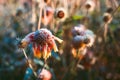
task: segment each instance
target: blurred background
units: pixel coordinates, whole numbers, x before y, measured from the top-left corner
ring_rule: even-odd
[[[18,41],[17,39],[22,39],[29,33],[37,30],[40,16],[41,16],[41,27],[49,29],[54,35],[64,40],[62,44],[57,43],[58,49],[59,47],[59,51],[60,52],[56,53],[52,50],[52,56],[47,60],[46,73],[43,75],[48,75],[53,76],[49,79],[37,79],[40,80],[120,80],[120,63],[119,65],[120,59],[120,1],[118,0],[0,0],[0,80],[37,80],[33,74],[33,72],[29,67],[26,58],[25,58],[21,49],[19,49],[17,45]],[[72,54],[72,39],[71,30],[75,26],[80,25],[78,24],[83,24],[86,28],[92,30],[96,37],[93,46],[89,47],[87,47],[87,51],[81,60],[79,62],[79,57],[75,58]],[[32,47],[31,43],[27,48],[25,48],[28,57],[36,73],[39,73],[39,70],[41,70],[43,65],[44,65],[43,59],[38,59],[33,56]],[[65,19],[57,19],[55,15],[57,13],[53,13],[59,8],[63,8]],[[43,15],[40,15],[40,11],[42,7],[44,7],[44,11],[42,11]],[[44,18],[45,12],[48,13],[47,18]],[[89,3],[88,1],[93,1]]]

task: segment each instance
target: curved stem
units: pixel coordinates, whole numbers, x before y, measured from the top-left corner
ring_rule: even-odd
[[[113,16],[117,11],[120,7],[120,4],[112,13],[111,15]]]
[[[30,63],[26,53],[24,49],[22,49],[24,55],[27,61],[29,66],[32,70],[34,75],[35,75],[36,78],[37,76],[37,75],[33,68],[31,63]]]

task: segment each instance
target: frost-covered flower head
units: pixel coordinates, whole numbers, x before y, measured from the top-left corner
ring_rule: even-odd
[[[74,27],[72,30],[72,35],[74,36],[78,35],[82,35],[82,34],[86,29],[86,27],[84,25],[80,24],[79,25]]]
[[[67,11],[63,8],[57,8],[55,11],[54,15],[56,19],[60,21],[64,21],[68,16]]]
[[[34,56],[38,58],[44,57],[42,58],[47,59],[51,54],[51,50],[53,49],[56,53],[58,50],[58,49],[56,45],[55,40],[56,40],[61,43],[62,41],[62,40],[58,38],[53,35],[52,34],[48,29],[44,28],[42,29],[37,30],[39,31],[29,33],[27,36],[24,36],[26,37],[22,39],[20,44],[19,45],[20,48],[24,48],[25,47],[29,44],[32,43],[33,44],[33,48]]]
[[[89,11],[90,12],[92,12],[95,8],[95,2],[92,0],[87,0],[85,4],[85,9]]]
[[[87,30],[82,34],[84,35],[78,35],[74,37],[73,36],[72,44],[73,42],[73,47],[77,49],[82,48],[82,49],[86,47],[91,47],[93,44],[95,40],[95,36],[92,31],[88,30]]]
[[[75,46],[79,45],[80,48],[80,45],[78,44],[82,44],[80,43],[85,44],[87,45],[85,46],[92,46],[94,42],[95,37],[94,33],[90,30],[85,28],[85,26],[81,24],[79,26],[75,26],[72,30],[73,39],[73,43],[77,45]]]
[[[87,47],[91,47],[93,44],[95,40],[95,36],[93,32],[90,30],[86,30],[85,32],[85,36],[87,41],[86,45],[87,43]],[[85,41],[84,40],[84,42],[85,42]]]
[[[72,44],[73,50],[72,48],[72,53],[74,57],[79,57],[81,60],[86,53],[87,49],[87,47],[91,47],[93,44],[95,40],[95,36],[93,32],[91,30],[87,29],[86,29],[84,25],[79,25],[81,26],[75,26],[72,30],[73,39],[72,40]]]
[[[76,49],[83,48],[87,45],[84,44],[84,41],[86,37],[78,35],[74,37],[73,38],[72,43],[74,48]]]

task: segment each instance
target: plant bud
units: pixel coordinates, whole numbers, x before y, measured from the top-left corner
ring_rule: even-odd
[[[106,23],[110,23],[112,21],[112,17],[110,13],[104,13],[103,17],[103,21]]]
[[[66,10],[63,8],[59,8],[55,10],[55,15],[54,13],[55,18],[59,20],[60,21],[64,21],[67,17],[68,16]]]
[[[95,2],[91,0],[87,0],[89,1],[86,1],[85,6],[86,9],[90,12],[94,10],[95,6]]]

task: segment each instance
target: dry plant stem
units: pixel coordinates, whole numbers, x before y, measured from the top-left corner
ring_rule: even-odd
[[[107,32],[108,28],[108,23],[105,23],[104,26],[104,31],[105,29],[104,34],[104,38],[106,39]],[[112,14],[111,19],[112,17],[118,9],[119,9],[120,5],[112,12],[111,16]],[[112,37],[113,37],[113,36],[112,35]]]
[[[76,70],[78,66],[81,61],[81,58],[79,58],[75,66],[75,70]]]
[[[81,56],[80,59],[79,57],[75,65],[75,69],[76,71],[77,67],[81,61],[82,60]],[[77,52],[77,54],[81,54],[79,49]]]
[[[33,14],[35,13],[35,5],[34,0],[32,0],[32,16],[33,18]]]
[[[55,33],[58,31],[59,27],[61,24],[61,22],[56,21],[56,24],[54,30]]]
[[[37,76],[37,75],[32,66],[31,63],[30,63],[26,53],[24,49],[22,49],[22,50],[27,61],[29,66],[32,70],[34,75],[35,75],[36,78]]]
[[[87,9],[86,13],[86,17],[88,17],[89,10]]]
[[[106,38],[108,30],[108,23],[105,23],[104,28],[104,38],[106,41]]]
[[[51,22],[50,28],[52,29],[50,30],[54,30],[55,28],[55,19],[53,18]],[[51,2],[53,10],[55,10],[56,2],[57,1],[53,1]]]
[[[51,3],[52,8],[55,10],[56,6],[57,1],[56,3],[56,1],[58,0],[53,0]]]
[[[75,71],[77,68],[77,67],[81,61],[82,59],[83,58],[79,58],[78,61],[76,58],[75,63],[74,67],[73,66],[72,68],[74,68]],[[63,76],[62,80],[64,80],[64,79],[67,73],[68,75],[70,72],[69,73],[70,69],[71,71],[71,66],[69,65],[63,75]],[[78,50],[77,53],[78,54],[81,52]]]
[[[111,4],[111,5],[114,9],[115,6],[113,0],[109,0]]]
[[[35,9],[35,5],[34,0],[32,0],[32,22],[35,23],[36,21],[36,16]]]
[[[112,12],[112,14],[110,15],[114,16],[114,15],[117,11],[119,9],[120,5]]]
[[[115,2],[115,0],[110,0],[110,1],[112,5],[112,7],[118,8],[117,7],[117,6]]]
[[[84,6],[87,0],[83,0],[79,8],[79,11],[82,7],[83,6]]]
[[[47,16],[46,15],[46,11],[45,7],[47,6],[43,5],[44,12],[44,16],[45,24],[46,25],[47,21],[46,23]],[[43,2],[44,4],[46,3],[44,2]]]
[[[73,4],[72,8],[71,6],[70,8],[69,13],[70,17],[73,13],[74,6],[74,1],[76,0],[72,0],[70,4]]]
[[[117,11],[119,9],[120,5],[112,12],[112,14],[110,15],[114,16],[114,15]],[[116,43],[116,47],[119,52],[119,47],[117,43],[116,42],[115,40],[114,43],[115,45]],[[113,34],[112,31],[110,31],[112,38],[115,39]],[[102,57],[104,53],[101,53],[98,58],[101,58]],[[102,46],[104,49],[105,46],[106,45]],[[98,34],[99,32],[101,30],[98,30]],[[102,28],[101,26],[100,29]],[[105,24],[104,25],[105,27]]]
[[[40,74],[45,67],[47,63],[45,59],[44,62],[44,64],[40,72],[39,72]],[[37,80],[42,80],[42,79],[38,77]]]
[[[67,0],[62,1],[64,2],[64,7],[67,11],[68,13],[68,4]]]
[[[42,10],[43,6],[40,6],[40,12],[38,25],[38,31],[40,29],[42,17]],[[42,2],[44,1],[40,0],[40,3],[38,4],[43,5]]]
[[[119,9],[120,5],[111,13],[111,16],[112,14],[111,19],[117,11]],[[99,30],[98,28],[97,34],[98,33],[100,32],[103,27],[104,27],[104,29],[106,25],[107,27],[108,23],[104,23],[104,25],[102,28],[101,26]],[[105,38],[105,33],[108,34],[105,32],[104,31],[104,36]]]
[[[112,14],[110,15],[114,16],[114,15],[117,11],[119,9],[120,5],[112,12]],[[111,33],[113,40],[114,38],[114,36],[111,30],[110,33]]]
[[[53,18],[50,25],[51,30],[54,30],[55,28],[55,19]]]
[[[55,5],[56,3],[52,1],[51,4],[52,7],[55,11]]]

